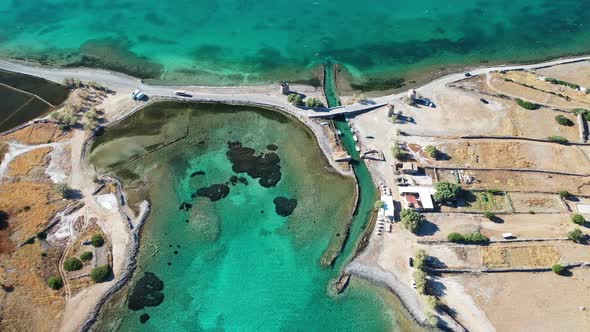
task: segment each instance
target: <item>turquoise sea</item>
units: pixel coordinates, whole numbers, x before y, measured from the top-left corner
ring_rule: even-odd
[[[329,1],[315,0],[192,0],[165,1],[155,0],[5,0],[0,2],[0,56],[33,59],[47,64],[100,66],[127,72],[139,76],[178,82],[220,85],[225,84],[252,84],[288,79],[309,79],[314,66],[329,59],[343,63],[357,83],[369,83],[370,78],[385,80],[427,70],[487,62],[524,61],[590,51],[590,7],[585,1],[573,0],[454,0],[448,1],[426,0],[369,0],[361,2],[350,0]]]

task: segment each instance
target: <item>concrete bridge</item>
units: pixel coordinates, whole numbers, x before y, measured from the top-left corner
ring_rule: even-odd
[[[373,110],[387,105],[389,103],[378,102],[371,100],[361,102],[350,105],[332,108],[322,110],[318,110],[308,115],[309,118],[330,118],[336,115],[353,115]]]

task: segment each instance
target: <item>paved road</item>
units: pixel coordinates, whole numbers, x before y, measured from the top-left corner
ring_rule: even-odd
[[[65,78],[74,77],[84,81],[94,81],[114,89],[141,89],[149,96],[169,97],[178,98],[173,94],[177,90],[188,90],[194,98],[185,98],[200,101],[242,102],[252,104],[261,104],[279,107],[292,114],[301,117],[325,117],[340,114],[356,113],[364,110],[368,111],[399,99],[404,96],[405,92],[380,97],[364,102],[333,109],[323,112],[314,112],[297,108],[289,104],[284,96],[275,95],[271,92],[276,90],[276,86],[236,87],[175,86],[164,86],[145,84],[139,79],[123,74],[100,69],[82,68],[52,68],[27,65],[0,60],[0,69],[21,73],[44,78],[48,80],[61,83]],[[568,63],[590,60],[590,55],[573,58],[560,59],[529,65],[509,65],[478,69],[471,71],[472,75],[486,74],[492,71],[501,70],[528,69],[534,69]],[[428,83],[421,88],[433,88],[466,78],[462,72],[443,77]]]

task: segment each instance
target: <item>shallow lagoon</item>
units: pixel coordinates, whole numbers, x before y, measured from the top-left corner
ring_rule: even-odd
[[[177,103],[160,103],[137,113],[106,132],[95,144],[90,159],[98,168],[122,177],[134,202],[149,196],[154,208],[143,230],[138,268],[130,286],[112,300],[104,311],[99,330],[150,330],[320,330],[324,331],[395,330],[408,323],[388,295],[368,284],[357,282],[342,295],[330,295],[328,284],[340,271],[320,265],[322,257],[330,247],[338,243],[352,212],[355,193],[353,180],[334,173],[323,158],[311,134],[296,121],[273,111],[246,107],[217,105],[193,105]],[[235,174],[227,156],[228,142],[237,141],[262,153],[272,152],[273,144],[280,159],[281,180],[267,189],[245,173]],[[154,272],[164,283],[164,300],[160,305],[133,311],[126,307],[127,296],[145,272]],[[227,196],[216,201],[200,196],[190,197],[198,188],[221,183],[225,184],[231,189]],[[280,196],[297,199],[297,205],[290,216],[282,217],[276,213],[273,200]],[[157,145],[183,136],[188,125],[189,133],[185,139],[149,154],[135,162],[123,165],[121,161],[143,154]],[[245,178],[247,185],[239,181],[234,185],[230,179],[234,175]],[[151,317],[144,325],[140,325],[139,316],[146,313]]]

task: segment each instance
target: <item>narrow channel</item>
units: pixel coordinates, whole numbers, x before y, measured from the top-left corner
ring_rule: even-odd
[[[335,263],[335,267],[339,269],[345,266],[351,258],[364,231],[369,224],[374,205],[378,192],[375,186],[370,173],[366,165],[355,148],[356,143],[353,138],[353,133],[349,125],[344,116],[339,116],[334,119],[335,127],[342,132],[341,141],[348,154],[352,157],[351,164],[358,184],[359,192],[359,200],[352,221],[350,230],[349,239],[341,254]],[[324,91],[327,101],[329,107],[334,107],[341,106],[341,104],[335,80],[334,62],[327,62],[324,66]]]

